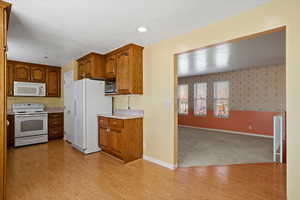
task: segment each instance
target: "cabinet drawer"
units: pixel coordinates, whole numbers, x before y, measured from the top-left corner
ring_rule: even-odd
[[[99,127],[102,128],[108,128],[108,119],[103,117],[99,117],[98,119]]]
[[[124,128],[124,120],[118,119],[109,119],[109,127],[112,128]]]
[[[48,135],[49,139],[52,139],[59,138],[63,137],[63,129],[60,127],[56,128],[50,128],[48,131]]]
[[[50,119],[49,122],[49,126],[55,128],[56,127],[60,127],[64,124],[63,123],[61,118],[52,118],[54,119]]]
[[[55,119],[59,118],[62,119],[63,117],[63,113],[49,113],[48,115],[49,119]]]
[[[63,128],[60,127],[56,128],[50,128],[49,130],[49,134],[52,135],[61,135],[62,129]]]

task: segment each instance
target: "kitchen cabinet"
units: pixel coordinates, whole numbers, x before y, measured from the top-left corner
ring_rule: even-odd
[[[129,57],[129,53],[128,51],[124,51],[117,55],[117,77],[116,82],[117,92],[120,94],[128,94],[130,89],[130,74]]]
[[[48,67],[47,70],[47,81],[46,85],[47,95],[49,97],[60,97],[61,95],[61,68],[57,67]]]
[[[116,84],[117,94],[143,94],[143,47],[133,44],[129,44],[108,54],[106,58],[111,58],[110,63],[107,63],[107,68],[116,65],[115,70]],[[106,69],[110,72],[111,70]],[[112,60],[115,58],[115,61]]]
[[[37,66],[31,66],[31,72],[30,70],[31,79],[30,77],[31,82],[45,83],[46,81],[46,69],[45,67],[36,65]]]
[[[106,78],[108,79],[115,78],[116,76],[116,69],[117,71],[116,66],[117,66],[116,59],[116,55],[110,55],[112,56],[107,56],[106,59]]]
[[[125,119],[117,119],[105,117],[98,117],[99,137],[99,147],[105,152],[118,158],[125,162],[133,161],[142,157],[143,147],[143,118]]]
[[[143,47],[133,44],[129,44],[104,55],[91,53],[77,60],[78,64],[77,70],[78,74],[77,79],[89,78],[94,79],[111,79],[116,82],[116,93],[113,95],[143,94]]]
[[[107,129],[108,128],[100,128],[99,131],[99,146],[101,146],[102,150],[109,150],[109,140],[108,136],[109,138],[109,133]]]
[[[100,54],[95,53],[91,53],[77,60],[78,64],[77,70],[78,72],[77,79],[79,80],[84,78],[99,79],[105,79],[105,56]]]
[[[30,66],[24,63],[15,63],[14,68],[14,81],[26,82],[30,81],[31,77],[30,70]]]
[[[48,113],[48,138],[49,140],[56,139],[60,139],[64,137],[64,113],[62,112],[60,113]]]
[[[125,154],[123,158],[123,156],[122,153],[125,152],[124,146],[126,142],[125,139],[127,139],[123,136],[125,136],[125,133],[120,130],[112,129],[110,130],[109,131],[109,147],[112,154],[119,158],[123,159],[125,158]]]
[[[7,145],[8,147],[13,146],[14,146],[14,115],[7,115],[7,122],[8,120],[7,129]]]
[[[9,96],[13,96],[13,87],[14,81],[27,82],[46,83],[46,96],[51,97],[60,97],[61,95],[61,68],[59,67],[44,65],[14,61],[7,61],[7,77],[6,81],[7,85],[7,95]]]

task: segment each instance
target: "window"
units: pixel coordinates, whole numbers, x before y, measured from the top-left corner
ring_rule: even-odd
[[[214,82],[214,112],[215,116],[220,117],[228,117],[229,115],[229,81],[216,81],[218,82]]]
[[[188,85],[186,84],[182,85],[179,85],[178,88],[178,110],[179,114],[188,114]]]
[[[207,83],[195,83],[194,86],[194,115],[206,115],[207,113]]]

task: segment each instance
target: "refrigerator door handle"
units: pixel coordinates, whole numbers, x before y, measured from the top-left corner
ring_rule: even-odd
[[[77,114],[77,104],[75,99],[74,101],[74,116],[78,115]]]

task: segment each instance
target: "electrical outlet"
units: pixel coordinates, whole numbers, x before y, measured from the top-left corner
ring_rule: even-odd
[[[253,128],[252,125],[249,125],[248,128],[250,130],[254,129]]]

